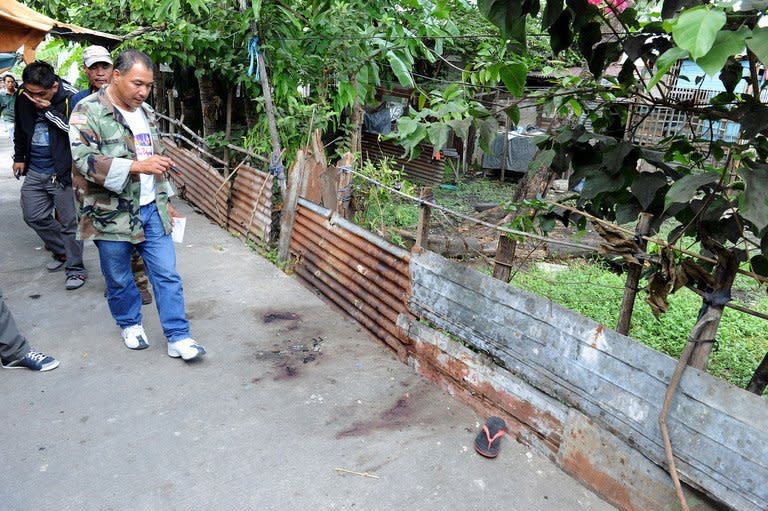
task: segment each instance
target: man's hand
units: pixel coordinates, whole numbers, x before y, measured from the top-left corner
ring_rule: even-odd
[[[146,174],[155,175],[159,175],[167,171],[173,166],[173,162],[171,158],[159,155],[154,155],[144,160],[136,161],[130,166],[130,173]]]
[[[169,214],[171,218],[181,218],[182,216],[173,206],[170,201],[167,204]]]
[[[46,109],[52,105],[50,101],[43,98],[35,97],[32,96],[25,91],[23,93],[34,105],[37,109],[43,110]]]
[[[12,167],[14,177],[18,180],[21,176],[25,174],[25,165],[27,165],[23,162],[14,162],[13,166]]]

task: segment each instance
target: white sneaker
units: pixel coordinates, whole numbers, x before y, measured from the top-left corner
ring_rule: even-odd
[[[126,347],[133,350],[141,350],[147,348],[149,345],[148,339],[141,324],[134,325],[124,328],[121,333]]]
[[[207,352],[204,347],[196,343],[196,341],[190,338],[186,338],[178,341],[168,343],[168,355],[171,357],[178,358],[180,357],[184,360],[191,360],[203,355]]]

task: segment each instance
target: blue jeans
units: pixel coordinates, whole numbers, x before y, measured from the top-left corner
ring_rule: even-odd
[[[110,310],[119,327],[124,328],[141,323],[142,319],[140,294],[134,282],[131,267],[131,255],[134,249],[138,250],[145,263],[146,272],[154,291],[156,304],[164,334],[169,343],[190,337],[188,321],[186,317],[184,298],[181,278],[176,270],[175,251],[171,236],[165,234],[163,225],[154,202],[141,207],[140,211],[144,229],[145,241],[135,245],[130,242],[95,240],[99,253],[101,269],[107,285],[107,299]]]

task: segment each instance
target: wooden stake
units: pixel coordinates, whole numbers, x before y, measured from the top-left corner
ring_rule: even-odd
[[[348,152],[343,155],[342,159],[338,164],[339,174],[338,179],[336,212],[345,219],[351,218],[351,209],[350,205],[352,194],[351,183],[352,177],[350,172],[344,169],[351,170],[354,160],[354,155]]]
[[[767,353],[755,371],[746,388],[746,390],[761,396],[768,385],[768,353]]]
[[[622,303],[618,320],[617,331],[624,335],[628,335],[639,281],[643,266],[642,264],[630,264],[627,272],[627,276]],[[642,238],[650,233],[650,225],[653,215],[646,213],[641,213],[636,231],[640,235],[639,240],[639,247],[644,253],[648,242]]]
[[[170,119],[175,119],[175,99],[173,94],[174,88],[167,90],[168,102],[168,111]],[[171,135],[175,134],[176,127],[175,123],[168,121],[168,130]]]
[[[515,256],[517,241],[506,234],[500,234],[496,253],[494,261],[493,277],[507,283],[511,280],[512,266]]]
[[[226,106],[226,116],[225,135],[225,139],[228,143],[230,138],[231,133],[232,121],[232,109],[233,93],[232,88],[229,88],[227,93]],[[229,165],[229,148],[225,146],[224,153],[224,159],[227,163],[227,169]]]
[[[280,233],[278,243],[278,255],[277,259],[279,264],[286,264],[289,258],[289,248],[299,195],[302,185],[306,156],[302,150],[298,150],[295,161],[291,171],[289,184],[281,212]]]
[[[505,121],[503,139],[503,143],[501,160],[500,171],[500,182],[504,182],[507,168],[507,162],[509,151],[509,137],[508,137],[510,125],[510,121],[509,116],[505,115]]]
[[[428,249],[429,247],[428,241],[429,235],[429,225],[431,213],[431,207],[422,203],[420,205],[417,230],[416,234],[415,245],[418,248]],[[432,189],[428,187],[421,188],[420,197],[422,200],[429,201],[433,201],[432,193]]]

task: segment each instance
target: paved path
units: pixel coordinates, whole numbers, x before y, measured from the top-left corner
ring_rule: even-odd
[[[85,261],[91,276],[82,290],[64,291],[64,273],[49,273],[43,268],[48,259],[37,236],[23,223],[18,205],[20,183],[10,176],[9,143],[0,132],[0,285],[20,326],[36,349],[56,355],[62,365],[50,373],[0,370],[0,508],[4,510],[215,510],[440,509],[603,510],[613,509],[545,459],[506,438],[499,458],[488,461],[475,454],[471,445],[482,419],[394,359],[390,351],[308,290],[183,204],[178,208],[188,216],[187,240],[176,248],[194,335],[210,352],[201,363],[189,364],[167,357],[154,305],[145,307],[145,326],[152,343],[148,350],[135,352],[125,349],[105,303],[95,247],[87,242]],[[336,467],[377,475],[377,479],[336,472]]]

